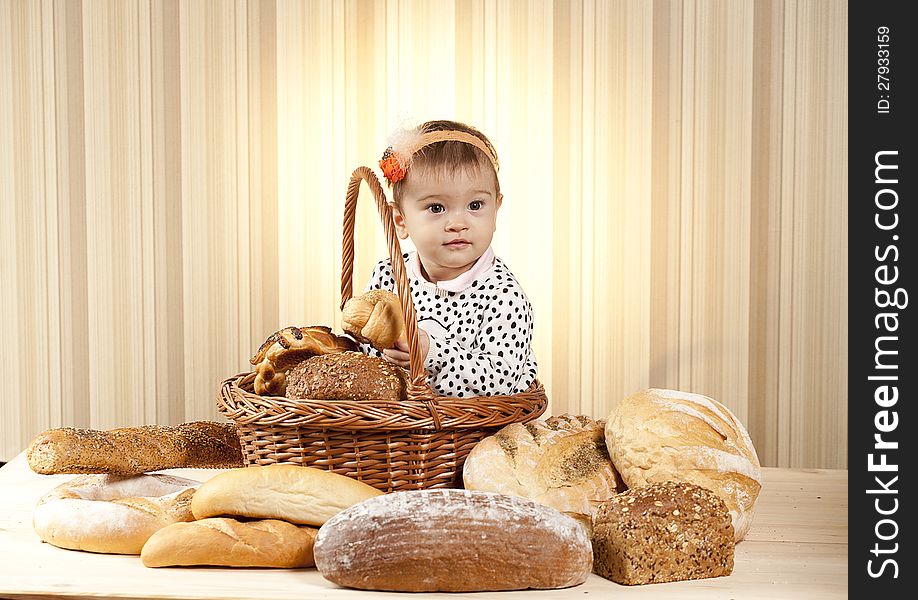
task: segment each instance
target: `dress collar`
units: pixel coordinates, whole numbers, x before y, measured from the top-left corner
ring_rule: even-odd
[[[435,284],[428,282],[425,277],[421,274],[420,260],[416,251],[411,252],[408,257],[407,264],[410,277],[418,279],[431,285],[435,285],[438,290],[450,292],[457,292],[465,290],[470,286],[472,282],[478,279],[494,265],[495,261],[495,254],[490,246],[486,251],[469,270],[450,280],[443,280],[439,281]]]

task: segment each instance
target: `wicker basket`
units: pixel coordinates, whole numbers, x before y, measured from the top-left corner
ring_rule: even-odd
[[[528,390],[518,394],[457,398],[436,396],[431,389],[420,355],[416,316],[400,245],[395,232],[391,211],[379,180],[368,167],[360,167],[352,174],[345,202],[341,306],[352,297],[355,210],[361,182],[366,181],[373,193],[384,227],[409,343],[410,366],[407,401],[336,401],[260,396],[253,392],[254,372],[237,375],[223,382],[217,400],[218,409],[237,425],[246,465],[290,463],[325,469],[360,480],[383,491],[462,487],[461,470],[464,460],[477,442],[508,424],[539,418],[548,403],[543,386],[536,380]]]

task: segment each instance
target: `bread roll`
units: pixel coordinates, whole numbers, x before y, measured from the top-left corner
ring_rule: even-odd
[[[407,377],[404,369],[377,357],[368,356],[358,352],[345,352],[310,358],[291,369],[287,376],[287,397],[293,399],[336,400],[377,400],[397,402],[407,398]]]
[[[312,326],[308,327],[288,327],[278,331],[268,337],[250,361],[255,366],[256,376],[253,386],[256,394],[263,395],[284,396],[286,387],[286,374],[291,367],[312,356],[358,349],[356,343],[347,337],[335,335],[327,326]]]
[[[297,568],[314,566],[313,547],[317,529],[297,526],[284,521],[269,519],[244,522],[229,518],[208,518],[192,522],[169,525],[153,534],[143,547],[140,558],[146,567],[206,565],[236,567],[256,567]]]
[[[126,476],[96,474],[79,476],[58,486],[40,499],[33,512],[33,527],[41,539],[53,545],[63,548],[101,553],[139,554],[145,542],[156,531],[172,523],[193,520],[190,505],[198,481],[161,474]]]
[[[724,502],[713,492],[690,483],[663,482],[630,489],[612,498],[601,506],[594,523],[593,539],[595,572],[603,577],[624,585],[655,583],[723,576],[732,573],[734,554],[734,536],[730,515]]]
[[[337,584],[360,589],[423,592],[443,591],[458,592],[562,588],[584,583],[592,570],[592,550],[588,536],[576,521],[549,507],[519,498],[491,493],[449,489],[394,492],[367,500],[336,515],[320,528],[315,545],[316,566],[324,577]]]
[[[397,340],[406,340],[404,320],[398,296],[387,290],[377,289],[349,299],[342,309],[342,328],[360,342],[371,344],[380,351],[393,347]]]
[[[332,472],[314,468],[288,464],[275,464],[230,470],[212,477],[199,488],[192,501],[192,511],[196,519],[225,515],[264,519],[279,519],[293,523],[318,526],[340,511],[366,499],[383,494],[378,490],[362,482]]]
[[[128,475],[173,468],[235,468],[243,465],[241,447],[235,424],[207,421],[194,421],[174,427],[151,425],[104,430],[82,429],[66,427],[47,430],[36,436],[27,450],[28,464],[38,474],[87,473],[104,473]]]
[[[610,414],[605,431],[607,445],[612,461],[629,488],[669,480],[690,482],[712,490],[722,498],[731,512],[736,542],[742,540],[751,525],[755,505],[762,483],[761,469],[755,450],[743,425],[725,406],[708,397],[675,390],[649,389],[635,394],[621,402]]]
[[[562,415],[526,423],[513,423],[478,443],[469,454],[462,470],[465,489],[497,492],[530,499],[563,512],[591,517],[599,503],[625,488],[609,457],[604,436],[604,422],[593,420],[585,416]]]

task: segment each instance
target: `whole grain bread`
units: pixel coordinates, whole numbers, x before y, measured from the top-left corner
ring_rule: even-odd
[[[407,378],[404,369],[382,359],[348,351],[312,357],[298,364],[287,373],[286,397],[293,399],[338,400],[375,400],[398,401],[406,399]]]
[[[175,426],[148,425],[101,430],[66,427],[46,430],[33,439],[27,451],[28,463],[32,470],[40,474],[80,474],[103,473],[130,475],[172,468],[234,468],[243,466],[241,447],[235,424],[207,421],[194,421]]]
[[[594,569],[597,574],[620,584],[631,585],[725,576],[732,572],[734,559],[734,535],[730,512],[725,503],[718,495],[703,487],[683,482],[666,481],[630,489],[603,503],[596,514],[593,531]]]

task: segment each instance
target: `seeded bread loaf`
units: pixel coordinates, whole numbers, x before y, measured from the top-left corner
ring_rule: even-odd
[[[380,400],[399,401],[407,398],[406,387],[407,381],[404,369],[377,357],[368,356],[358,352],[344,352],[315,356],[300,363],[288,371],[286,397],[293,399],[336,400]]]
[[[630,489],[603,503],[596,516],[593,533],[594,567],[596,573],[617,583],[631,585],[725,576],[733,572],[734,536],[730,515],[723,500],[711,491],[693,484],[668,481]]]
[[[81,474],[102,473],[131,475],[172,468],[235,468],[243,465],[239,438],[234,424],[205,421],[195,421],[176,426],[147,425],[106,430],[85,429],[66,427],[46,430],[34,438],[27,451],[28,462],[31,469],[40,474]]]
[[[507,425],[495,434],[484,439],[475,446],[466,460],[463,471],[465,489],[488,491],[528,498],[574,516],[582,515],[588,523],[598,504],[625,488],[609,457],[604,436],[604,423],[584,416],[561,415],[542,420]]]

